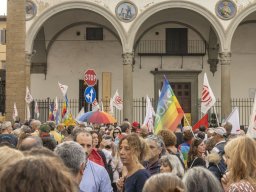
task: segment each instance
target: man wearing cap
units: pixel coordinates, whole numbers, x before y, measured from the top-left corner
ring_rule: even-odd
[[[212,153],[213,152],[223,155],[224,153],[224,147],[226,143],[226,139],[225,141],[226,135],[227,133],[225,128],[221,127],[218,127],[214,129],[213,139],[215,144],[214,148],[212,149]]]
[[[11,134],[11,133],[13,129],[12,130],[12,125],[10,121],[7,121],[3,122],[1,126],[0,143],[1,145],[5,145],[15,148],[17,144],[17,137],[15,135]]]
[[[225,128],[223,127],[218,127],[214,129],[213,138],[212,138],[215,144],[215,145],[211,152],[211,155],[218,154],[220,158],[214,167],[217,167],[215,168],[209,169],[220,181],[222,177],[225,173],[227,169],[227,166],[223,158],[224,153],[225,153],[224,149],[226,142],[225,138],[227,133]]]

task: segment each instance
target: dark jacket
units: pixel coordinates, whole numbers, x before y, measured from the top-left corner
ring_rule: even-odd
[[[216,177],[220,182],[221,180],[221,179],[223,175],[226,171],[226,166],[224,162],[221,161],[224,161],[219,154],[215,153],[210,153],[212,154],[209,154],[207,158],[208,158],[209,165],[208,168]]]

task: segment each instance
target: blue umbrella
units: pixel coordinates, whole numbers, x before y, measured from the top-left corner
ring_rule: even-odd
[[[89,117],[93,114],[93,111],[88,111],[90,112],[87,112],[82,115],[78,118],[78,121],[85,122],[87,122]]]

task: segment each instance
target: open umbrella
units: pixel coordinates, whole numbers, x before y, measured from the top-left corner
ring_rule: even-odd
[[[110,123],[114,123],[118,121],[114,118],[114,117],[107,113],[102,111],[91,111],[86,113],[85,113],[80,117],[77,119],[80,121],[92,123],[99,123],[97,124],[103,123],[105,124]]]

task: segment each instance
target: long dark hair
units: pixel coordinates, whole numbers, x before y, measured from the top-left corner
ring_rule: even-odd
[[[198,152],[197,150],[199,145],[203,142],[204,142],[204,140],[200,138],[197,137],[192,140],[192,141],[188,155],[188,162],[194,161],[193,160],[194,158],[198,156]]]

